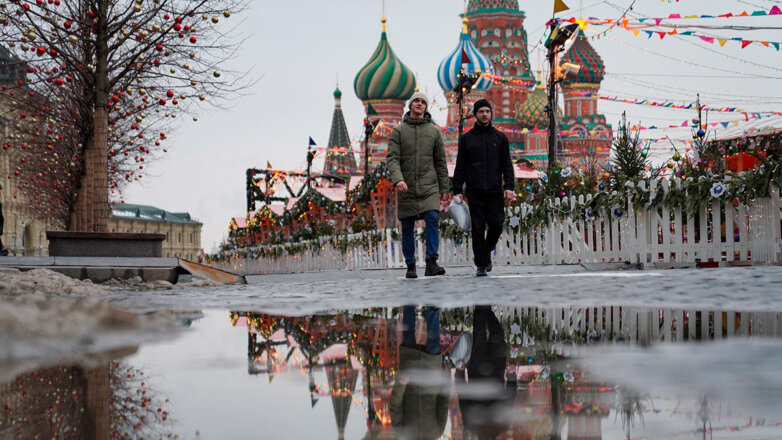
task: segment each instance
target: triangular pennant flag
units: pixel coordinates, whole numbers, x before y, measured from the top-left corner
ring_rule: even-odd
[[[367,115],[376,115],[378,114],[372,106],[371,104],[367,104]]]
[[[622,27],[627,28],[627,26],[629,22],[629,20],[628,19],[624,19],[620,22],[622,22]]]
[[[772,7],[768,14],[769,15],[782,15],[782,9],[778,6],[776,5]]]
[[[564,11],[571,9],[565,4],[563,0],[554,0],[554,14]]]
[[[724,128],[728,128],[727,127],[729,123],[730,122],[721,122],[721,124]]]
[[[714,38],[713,37],[699,36],[700,39],[709,43],[713,43],[714,42]]]
[[[461,64],[471,64],[470,58],[469,57],[466,52],[464,48],[463,47],[461,54]]]
[[[271,169],[272,167],[271,163],[269,163],[271,162],[267,160],[267,164],[266,165],[267,169]]]
[[[316,144],[314,140],[310,137],[309,138],[309,142],[308,146],[316,146]]]
[[[651,31],[645,30],[647,31],[643,31],[646,32],[648,36],[647,38],[651,38],[651,36],[652,36],[654,32],[652,31]]]
[[[741,43],[741,48],[743,49],[749,45],[753,43],[753,41],[751,40],[742,40]]]
[[[761,44],[766,47],[769,47],[769,42],[765,41],[760,41]]]
[[[755,10],[757,11],[753,11],[752,16],[763,16],[767,15],[765,11],[761,10]]]
[[[657,32],[661,40],[665,38],[666,32]]]
[[[631,29],[632,33],[637,37],[639,35],[640,31],[641,30],[635,29]]]
[[[740,14],[736,16],[741,17],[745,17],[750,15],[745,11],[744,11]]]
[[[774,46],[777,51],[779,51],[780,45],[780,43],[778,42],[770,42],[770,44]]]
[[[668,33],[672,35],[677,35],[678,33],[676,28],[675,28],[670,32]]]
[[[719,38],[717,39],[721,47],[724,47],[726,43],[728,40],[723,38]]]
[[[661,18],[654,18],[656,25],[659,25],[660,23],[663,19]]]
[[[681,15],[679,14],[670,14],[668,18],[673,19],[680,19],[681,17]]]
[[[681,126],[683,127],[687,127],[688,125],[688,121],[684,121]]]
[[[687,36],[692,35],[695,33],[692,31],[685,31],[678,34],[680,35]]]

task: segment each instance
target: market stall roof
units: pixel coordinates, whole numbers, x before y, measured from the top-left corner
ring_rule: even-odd
[[[345,187],[325,187],[327,188],[316,187],[314,189],[327,198],[335,202],[344,202],[346,199]]]

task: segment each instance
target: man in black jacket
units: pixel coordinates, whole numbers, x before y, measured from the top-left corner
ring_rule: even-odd
[[[469,204],[472,227],[474,261],[477,267],[476,276],[486,276],[491,269],[490,253],[494,250],[501,234],[504,221],[504,202],[515,199],[514,188],[515,184],[513,167],[510,157],[508,137],[492,126],[492,107],[486,99],[480,99],[474,105],[473,113],[476,119],[474,127],[460,139],[456,164],[452,184],[454,198],[461,198],[464,191]]]

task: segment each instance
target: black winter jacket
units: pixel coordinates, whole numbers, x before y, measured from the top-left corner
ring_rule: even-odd
[[[515,184],[514,170],[510,157],[509,142],[506,136],[491,125],[483,126],[476,123],[470,131],[463,135],[459,143],[456,164],[452,181],[452,191],[454,195],[461,194],[465,183],[467,191],[498,192],[505,190],[514,190]]]

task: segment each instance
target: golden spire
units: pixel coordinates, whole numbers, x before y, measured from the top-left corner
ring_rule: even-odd
[[[383,17],[381,18],[382,28],[382,33],[386,33],[386,21],[387,21],[385,17]]]
[[[542,89],[544,88],[541,80],[541,69],[537,69],[537,80],[536,89]]]
[[[469,21],[467,17],[465,15],[462,20],[463,25],[462,34],[468,34],[468,23]]]

